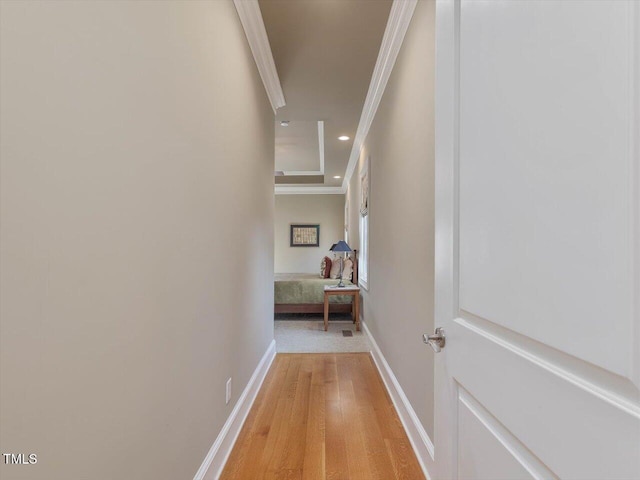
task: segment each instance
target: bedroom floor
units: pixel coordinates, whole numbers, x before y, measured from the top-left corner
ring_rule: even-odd
[[[314,316],[307,316],[303,319],[294,317],[289,319],[275,319],[275,328],[276,352],[281,353],[327,353],[350,352],[369,352],[372,348],[364,331],[356,332],[355,327],[351,320],[329,320],[329,330],[325,333],[322,315]],[[344,336],[343,331],[351,332],[351,336]]]

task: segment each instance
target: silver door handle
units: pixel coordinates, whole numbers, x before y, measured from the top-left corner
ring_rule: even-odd
[[[436,353],[439,353],[445,346],[445,334],[444,330],[440,327],[435,329],[435,334],[433,335],[423,334],[423,342],[431,346]]]

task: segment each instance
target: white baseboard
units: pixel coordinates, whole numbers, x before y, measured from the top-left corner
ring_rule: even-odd
[[[408,399],[402,389],[396,377],[367,326],[363,321],[362,326],[372,345],[372,356],[407,434],[425,476],[429,480],[432,478],[429,471],[435,471],[434,456],[434,445],[421,423]]]
[[[217,480],[220,476],[253,403],[276,354],[275,341],[273,339],[259,363],[247,385],[237,402],[231,413],[196,474],[193,480]]]

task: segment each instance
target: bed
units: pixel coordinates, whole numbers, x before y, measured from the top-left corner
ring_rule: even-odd
[[[274,283],[274,313],[324,313],[324,285],[337,285],[340,279],[320,278],[318,274],[305,274],[286,273],[282,274],[275,274]],[[352,296],[336,295],[329,298],[329,312],[352,313]],[[357,254],[354,250],[350,257],[353,261],[352,281],[344,280],[344,284],[357,284],[358,277],[357,260]]]

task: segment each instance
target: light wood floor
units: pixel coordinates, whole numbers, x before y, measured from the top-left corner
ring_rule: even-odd
[[[424,478],[408,439],[369,353],[350,353],[346,354],[278,354],[267,376],[220,479],[258,480],[339,479],[385,480],[400,479],[420,480]]]

